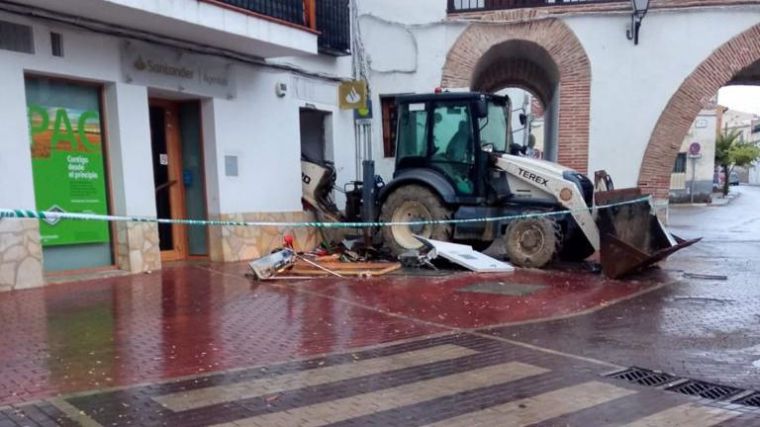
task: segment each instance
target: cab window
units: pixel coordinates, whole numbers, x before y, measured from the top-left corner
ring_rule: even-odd
[[[475,191],[473,178],[475,159],[473,122],[472,123],[469,103],[447,103],[438,105],[433,110],[434,121],[433,126],[433,137],[430,160],[431,166],[446,176],[453,184],[458,194],[471,195]]]

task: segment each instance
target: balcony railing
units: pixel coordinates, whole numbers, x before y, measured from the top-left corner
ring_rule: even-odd
[[[269,17],[286,24],[303,28],[319,33],[318,46],[321,53],[338,56],[350,54],[350,17],[349,0],[202,0],[204,1],[238,9],[242,12]]]
[[[586,5],[593,3],[611,3],[622,2],[626,0],[448,0],[448,13],[454,13],[473,12],[497,10],[528,8],[540,7]]]
[[[214,0],[211,2],[221,3],[256,14],[263,15],[293,24],[299,26],[309,26],[305,14],[305,0]]]
[[[350,20],[350,13],[349,0],[316,0],[316,28],[320,32],[319,39],[319,46],[320,52],[336,56],[348,55],[351,53]]]

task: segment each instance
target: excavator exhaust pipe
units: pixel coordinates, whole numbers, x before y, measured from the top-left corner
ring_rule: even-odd
[[[648,267],[664,260],[675,252],[699,242],[702,239],[685,240],[670,234],[656,215],[649,200],[645,199],[638,202],[599,209],[596,220],[600,235],[600,252],[602,271],[605,276],[614,279],[642,271]],[[596,192],[595,196],[596,205],[607,205],[633,201],[644,197],[640,188]]]

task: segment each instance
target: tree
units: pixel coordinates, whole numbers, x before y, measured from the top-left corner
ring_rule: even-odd
[[[723,195],[727,195],[729,191],[730,175],[735,166],[744,167],[749,166],[760,158],[760,148],[752,143],[743,142],[740,131],[736,130],[730,131],[726,128],[716,139],[715,161],[721,168],[724,174]]]

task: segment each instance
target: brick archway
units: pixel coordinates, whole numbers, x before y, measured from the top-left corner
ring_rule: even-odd
[[[677,155],[692,123],[701,109],[717,92],[721,87],[734,82],[737,77],[741,77],[742,71],[760,61],[760,23],[735,37],[718,48],[689,75],[671,98],[656,124],[645,152],[640,171],[638,185],[646,191],[655,194],[656,198],[667,199],[670,185],[670,175]],[[736,83],[742,82],[739,78]]]
[[[590,111],[591,73],[590,62],[583,47],[572,30],[557,18],[523,23],[479,23],[470,25],[449,51],[443,72],[442,86],[446,88],[457,88],[468,87],[476,90],[495,91],[510,86],[522,87],[536,94],[547,108],[556,94],[557,116],[557,146],[559,163],[583,172],[587,172]],[[519,51],[519,56],[512,55]]]

